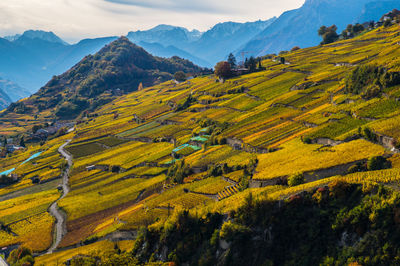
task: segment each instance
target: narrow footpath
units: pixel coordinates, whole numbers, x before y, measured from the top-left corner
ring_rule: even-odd
[[[58,202],[62,199],[68,194],[70,189],[68,185],[69,177],[70,170],[72,166],[72,156],[63,149],[69,144],[71,140],[68,140],[66,143],[59,147],[58,152],[68,161],[68,165],[63,174],[62,181],[62,196],[49,207],[49,212],[54,218],[55,216],[56,221],[54,229],[55,238],[50,248],[48,249],[47,254],[51,254],[57,247],[60,243],[67,232],[66,225],[66,215],[63,211],[58,208]]]

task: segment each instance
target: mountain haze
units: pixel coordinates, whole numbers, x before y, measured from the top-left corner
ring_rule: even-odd
[[[289,50],[295,46],[308,47],[318,45],[321,39],[317,33],[318,29],[323,25],[329,26],[335,24],[338,28],[339,33],[349,24],[358,22],[362,23],[372,20],[377,20],[385,13],[395,8],[400,8],[400,1],[385,1],[357,0],[350,1],[346,0],[307,0],[301,8],[285,12],[273,23],[236,52],[239,56],[241,51],[249,51],[251,54],[259,56],[271,53],[277,53],[284,50]]]

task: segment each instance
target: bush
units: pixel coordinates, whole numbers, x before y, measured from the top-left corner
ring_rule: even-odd
[[[174,76],[175,80],[179,82],[183,82],[186,81],[186,75],[183,71],[179,71],[175,73]]]
[[[304,175],[300,173],[293,175],[288,178],[288,185],[291,187],[299,185],[304,183],[305,181]]]
[[[365,165],[364,165],[361,163],[357,163],[357,164],[350,166],[347,171],[348,174],[359,172],[365,171],[366,170]]]
[[[221,229],[220,232],[220,238],[230,242],[230,241],[239,240],[249,235],[250,229],[243,225],[235,223],[231,221],[228,221],[223,224]]]
[[[372,142],[375,142],[376,140],[376,135],[372,130],[367,127],[366,126],[363,130],[363,136],[368,140]]]
[[[383,27],[388,27],[392,26],[392,23],[390,19],[387,20],[386,19],[383,25],[385,26]]]
[[[10,177],[6,175],[1,175],[0,178],[0,186],[7,186],[13,184],[14,182],[13,178]]]
[[[113,173],[119,173],[121,169],[120,170],[120,166],[115,165],[111,167],[113,168],[111,169]]]
[[[19,248],[12,251],[9,256],[7,260],[7,262],[11,265],[22,265],[27,266],[32,265],[34,264],[34,260],[32,256],[32,251],[28,248],[21,246]]]
[[[299,50],[300,50],[300,47],[298,46],[296,46],[292,48],[291,51],[292,52]]]
[[[369,159],[367,165],[367,169],[370,171],[385,169],[390,167],[390,162],[386,161],[388,160],[382,156],[374,156]]]

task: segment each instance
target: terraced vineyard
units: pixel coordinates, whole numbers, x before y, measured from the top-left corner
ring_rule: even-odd
[[[398,188],[399,174],[400,113],[399,109],[400,83],[383,88],[381,93],[370,98],[346,92],[346,80],[349,74],[360,65],[375,65],[384,67],[389,74],[400,70],[400,32],[398,25],[369,31],[355,38],[321,46],[297,50],[284,55],[288,64],[281,64],[271,59],[263,59],[264,70],[219,82],[214,75],[200,76],[180,84],[170,81],[122,96],[90,113],[81,116],[76,122],[75,131],[40,144],[28,144],[26,149],[0,160],[0,171],[14,168],[19,182],[0,188],[0,247],[16,244],[26,245],[39,254],[51,245],[51,235],[54,222],[47,212],[49,205],[60,197],[56,189],[65,163],[56,150],[68,139],[73,139],[66,149],[73,155],[73,167],[69,178],[71,192],[57,203],[67,216],[67,233],[59,247],[72,248],[39,257],[37,261],[50,265],[79,253],[86,254],[93,250],[110,250],[110,243],[103,238],[121,231],[136,232],[141,226],[160,226],[177,211],[184,209],[200,216],[215,211],[226,213],[236,209],[250,193],[256,198],[284,199],[294,194],[324,186],[335,180],[343,180],[353,183],[382,183]],[[0,127],[4,134],[26,133],[23,128],[34,126],[33,115],[12,113],[0,119],[12,118],[19,122],[19,128],[5,121]],[[382,169],[373,168],[370,163],[372,156],[389,161]],[[297,174],[304,176],[303,183],[288,187],[290,178]],[[45,122],[50,113],[39,113],[36,121]],[[40,151],[40,156],[22,164],[27,158]]]

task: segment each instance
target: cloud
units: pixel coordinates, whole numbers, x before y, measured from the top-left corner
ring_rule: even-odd
[[[220,4],[222,2],[205,0],[201,1],[174,0],[149,0],[145,1],[139,0],[104,0],[104,1],[117,4],[133,6],[146,8],[150,9],[174,11],[183,11],[193,13],[201,13],[205,12],[212,13],[228,13],[233,10],[230,6],[224,6]]]
[[[303,4],[304,0],[244,0],[143,0],[0,0],[0,36],[21,33],[28,29],[38,29],[52,31],[69,42],[74,42],[84,38],[107,36],[124,35],[133,30],[148,29],[159,24],[167,24],[181,26],[192,29],[206,30],[217,23],[227,21],[237,21],[242,22],[268,18],[279,15],[286,10],[296,8]]]

